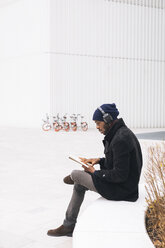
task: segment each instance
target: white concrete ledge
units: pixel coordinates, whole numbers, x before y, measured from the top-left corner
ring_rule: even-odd
[[[139,199],[135,202],[117,201],[110,201],[105,199],[101,197],[98,199],[85,210],[79,218],[73,234],[73,248],[153,248],[154,246],[149,237],[146,231],[145,224],[145,211],[147,206],[145,200],[145,192],[144,185],[140,184],[140,195]]]

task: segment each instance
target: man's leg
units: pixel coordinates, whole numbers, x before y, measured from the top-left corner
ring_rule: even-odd
[[[63,225],[56,229],[50,230],[49,230],[47,234],[51,236],[71,236],[74,229],[75,223],[76,225],[77,218],[81,205],[83,201],[86,190],[89,190],[97,192],[97,191],[93,183],[93,182],[92,178],[90,174],[86,172],[77,170],[73,170],[71,174],[71,177],[74,182],[74,185],[72,197],[67,209],[66,214],[65,221],[64,219]]]
[[[64,221],[63,224],[65,226],[73,226],[74,228],[77,218],[80,208],[81,205],[84,199],[85,193],[87,189],[83,186],[79,184],[75,183],[74,185],[72,197],[69,204],[66,212],[66,216]]]
[[[97,191],[93,183],[93,182],[92,178],[90,174],[86,172],[78,170],[75,170],[71,172],[71,177],[74,182],[74,185],[72,197],[66,212],[66,216],[64,221],[63,224],[65,226],[74,226],[76,223],[77,217],[86,192],[87,190],[91,190],[92,191],[97,192]]]

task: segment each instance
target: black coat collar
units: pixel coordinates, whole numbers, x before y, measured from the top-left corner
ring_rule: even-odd
[[[117,120],[111,128],[105,137],[103,141],[104,145],[107,140],[109,143],[110,143],[118,129],[122,127],[122,126],[126,126],[122,118],[121,118]]]

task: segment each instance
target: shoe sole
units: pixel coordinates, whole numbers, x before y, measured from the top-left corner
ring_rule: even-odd
[[[70,233],[65,236],[72,237],[73,234],[71,233]]]
[[[65,235],[57,235],[49,234],[47,233],[48,236],[55,237],[61,237],[65,236],[72,237],[72,233],[69,233]]]

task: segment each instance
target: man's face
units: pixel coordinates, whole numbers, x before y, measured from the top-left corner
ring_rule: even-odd
[[[110,129],[110,126],[103,121],[95,121],[96,125],[96,127],[99,131],[101,133],[105,135],[107,134]]]

